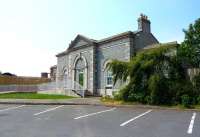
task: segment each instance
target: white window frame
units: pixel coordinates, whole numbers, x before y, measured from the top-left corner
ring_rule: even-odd
[[[113,79],[112,72],[108,70],[106,70],[105,83],[106,81],[106,87],[113,87]],[[111,78],[111,83],[108,83],[108,78]]]

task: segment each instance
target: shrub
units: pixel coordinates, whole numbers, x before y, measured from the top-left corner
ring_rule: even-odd
[[[160,79],[159,75],[152,75],[149,80],[148,83],[148,89],[150,92],[151,102],[149,103],[154,104],[159,104],[159,85],[158,84]]]
[[[200,94],[197,98],[197,104],[199,104],[200,106]]]
[[[183,106],[188,108],[188,106],[189,108],[191,104],[190,99],[190,97],[189,96],[185,94],[186,95],[182,95],[181,98],[181,103]]]
[[[128,85],[124,87],[124,88],[119,91],[120,93],[120,98],[125,101],[128,101],[129,99],[129,97],[128,97],[130,93],[129,90],[133,88],[129,85],[131,84],[128,84]]]
[[[191,97],[195,97],[196,95],[193,89],[193,86],[191,82],[186,80],[182,81],[174,81],[170,88],[170,90],[171,90],[175,100],[173,100],[179,102],[177,103],[182,103],[182,97],[183,95],[187,95]]]
[[[130,93],[128,96],[128,101],[137,101],[136,97],[135,99],[136,94],[134,93]]]
[[[199,96],[200,94],[200,74],[196,76],[193,78],[194,89],[197,95]]]
[[[101,97],[102,102],[103,101],[112,100],[113,98],[111,96],[107,95],[103,97]]]
[[[121,92],[114,92],[114,94],[113,95],[115,100],[122,100],[122,96]]]
[[[141,103],[144,103],[145,102],[145,98],[144,100],[145,96],[144,93],[140,92],[136,94],[135,95],[136,102],[137,101]]]
[[[152,102],[151,96],[146,96],[145,99],[145,103],[149,104],[153,103]]]
[[[136,101],[141,103],[145,103],[145,99],[143,98],[145,98],[144,93],[140,92],[136,93],[130,93],[128,97],[128,101]]]

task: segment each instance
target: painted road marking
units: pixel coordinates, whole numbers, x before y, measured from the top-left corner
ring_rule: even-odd
[[[11,110],[23,107],[26,105],[19,105],[21,106],[14,107],[10,107],[5,109],[1,109],[0,112]]]
[[[36,116],[47,112],[52,111],[59,108],[63,107],[65,105],[62,105],[52,108],[46,110],[38,113],[35,113],[34,116]]]
[[[193,127],[195,118],[196,117],[196,113],[194,112],[190,122],[190,125],[189,125],[187,133],[190,134],[192,134]]]
[[[93,113],[92,113],[85,115],[74,118],[75,120],[87,117],[95,115],[106,112],[112,111],[116,109],[117,108],[114,108],[106,110]]]
[[[145,112],[127,121],[121,124],[120,125],[120,126],[124,126],[133,121],[151,112],[153,110],[149,110]]]

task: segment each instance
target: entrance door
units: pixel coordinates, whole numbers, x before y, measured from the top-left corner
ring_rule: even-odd
[[[78,83],[82,86],[84,86],[84,70],[82,69],[83,70],[79,70],[78,75]]]
[[[86,89],[87,87],[87,67],[85,62],[84,59],[80,58],[76,61],[75,69],[74,70],[75,74],[74,75],[74,81],[75,81],[74,85],[75,89]]]

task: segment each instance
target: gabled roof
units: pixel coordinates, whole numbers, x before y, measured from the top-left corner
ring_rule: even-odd
[[[106,43],[120,39],[127,37],[130,37],[142,31],[127,31],[116,35],[114,35],[110,37],[105,38],[100,40],[97,40],[91,39],[82,35],[78,34],[74,40],[69,44],[69,48],[65,51],[58,54],[55,56],[58,57],[64,55],[65,55],[72,50],[74,45],[75,45],[77,41],[81,39],[87,42],[89,46],[90,45],[101,44]]]
[[[63,52],[57,54],[56,57],[58,57],[64,55],[65,55],[69,52],[74,49],[78,49],[79,48],[74,48],[75,44],[80,40],[82,40],[86,42],[87,43],[89,43],[86,45],[92,45],[96,43],[98,41],[89,38],[82,35],[78,34],[74,40],[72,41],[71,42],[69,45],[68,49]]]
[[[69,48],[71,48],[75,45],[77,41],[81,39],[88,43],[88,44],[92,44],[96,42],[95,40],[88,38],[82,35],[78,34],[74,40],[69,44]]]
[[[126,37],[132,36],[132,35],[137,33],[138,32],[127,31],[116,35],[114,35],[110,37],[105,38],[97,41],[99,42],[97,43],[101,43],[100,44],[112,41],[120,39]]]

